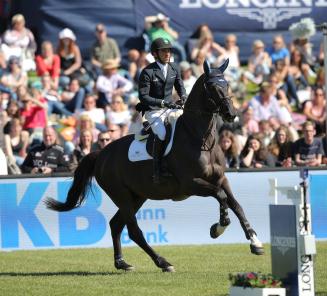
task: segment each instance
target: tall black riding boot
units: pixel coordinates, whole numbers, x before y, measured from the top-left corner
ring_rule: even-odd
[[[161,167],[161,162],[164,151],[163,146],[163,141],[162,141],[157,137],[159,136],[155,136],[153,144],[153,181],[155,184],[159,184],[160,183]]]

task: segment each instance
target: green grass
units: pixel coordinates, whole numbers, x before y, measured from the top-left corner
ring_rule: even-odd
[[[13,295],[45,295],[49,296],[56,295],[117,295],[121,296],[130,295],[140,295],[144,296],[151,295],[179,296],[188,295],[201,296],[208,295],[212,296],[227,295],[229,286],[228,277],[229,272],[248,271],[261,271],[265,273],[271,272],[270,251],[270,246],[266,244],[266,254],[262,256],[251,255],[247,244],[235,244],[231,245],[217,244],[218,245],[160,247],[154,248],[176,267],[176,273],[169,274],[161,272],[145,254],[138,248],[125,248],[125,260],[136,267],[136,271],[128,273],[117,271],[113,268],[112,249],[83,249],[0,252],[0,295],[6,296]],[[315,272],[316,294],[320,296],[327,295],[327,242],[317,242],[317,255],[315,261]]]

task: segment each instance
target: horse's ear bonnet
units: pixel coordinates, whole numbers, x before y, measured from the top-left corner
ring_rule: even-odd
[[[221,73],[223,73],[226,69],[227,68],[229,63],[229,59],[227,58],[223,64],[218,68]]]
[[[205,60],[203,64],[204,74],[205,72],[206,77],[209,77],[211,70],[209,62],[206,60]]]

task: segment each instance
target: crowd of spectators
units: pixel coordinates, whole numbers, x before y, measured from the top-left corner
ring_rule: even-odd
[[[159,13],[159,15],[145,17],[144,50],[130,49],[126,57],[122,57],[118,44],[108,33],[108,27],[100,23],[94,25],[94,40],[90,42],[89,57],[83,58],[79,49],[77,37],[70,28],[61,28],[56,45],[45,39],[38,49],[32,33],[25,25],[24,15],[13,15],[10,27],[2,35],[0,41],[0,164],[0,174],[18,174],[22,173],[43,174],[74,171],[80,160],[91,151],[101,149],[111,142],[129,134],[139,132],[142,127],[142,117],[135,109],[138,99],[138,78],[143,68],[154,60],[149,51],[149,44],[158,37],[169,39],[173,46],[174,61],[179,63],[187,94],[189,94],[196,80],[203,72],[202,62],[207,59],[214,68],[228,58],[230,62],[225,74],[230,85],[234,103],[239,112],[239,122],[219,126],[219,142],[226,159],[226,166],[230,168],[249,168],[307,166],[319,166],[327,164],[326,121],[326,101],[324,85],[324,55],[322,46],[316,56],[310,42],[310,35],[295,36],[290,44],[286,44],[282,35],[275,35],[271,43],[266,44],[261,40],[255,40],[247,63],[243,65],[239,59],[240,49],[237,45],[237,37],[232,34],[226,35],[224,44],[217,43],[209,26],[205,24],[200,25],[184,45],[179,42],[179,33],[171,27],[169,18]]]

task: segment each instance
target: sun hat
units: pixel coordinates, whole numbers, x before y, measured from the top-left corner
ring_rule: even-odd
[[[119,63],[112,59],[109,59],[107,60],[103,63],[102,68],[103,70],[108,69],[112,69],[119,68],[120,64],[119,66]]]
[[[180,67],[181,71],[186,71],[190,69],[191,69],[191,67],[190,63],[186,61],[182,61],[180,64]]]
[[[59,35],[59,39],[62,39],[67,38],[73,40],[71,41],[76,41],[76,37],[72,30],[68,28],[66,28],[61,31],[60,31]]]

